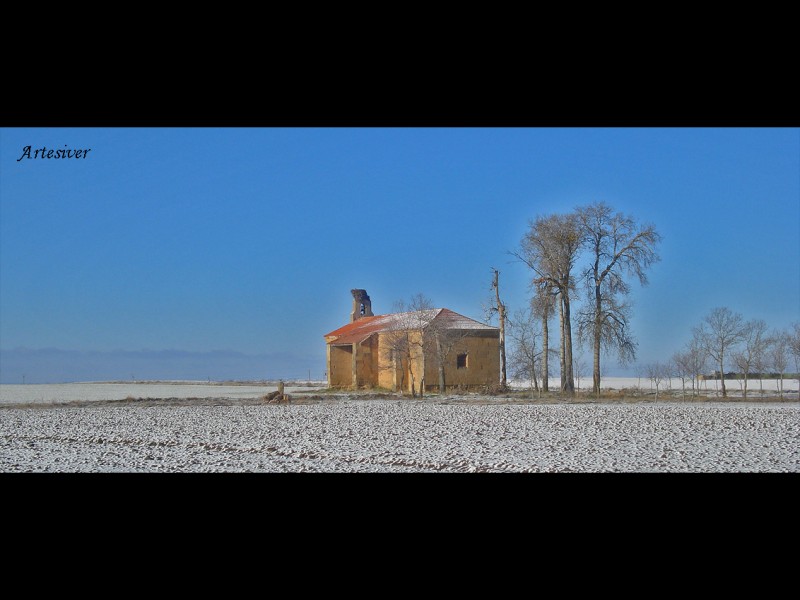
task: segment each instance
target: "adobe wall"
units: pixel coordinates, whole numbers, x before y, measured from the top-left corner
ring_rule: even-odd
[[[390,349],[388,345],[388,337],[385,335],[377,335],[377,341],[378,349],[376,353],[377,357],[377,376],[378,386],[382,388],[397,391],[397,386],[400,380],[399,373],[396,373],[396,361],[392,360]]]
[[[357,387],[375,387],[378,383],[378,363],[379,357],[377,336],[374,335],[362,343],[357,345],[356,372],[357,370]]]
[[[403,391],[410,391],[411,381],[406,357],[399,357],[393,362],[391,355],[391,348],[393,335],[389,333],[382,333],[377,336],[377,348],[376,352],[377,362],[377,383],[380,387],[395,391],[400,391],[402,385]],[[412,332],[410,337],[412,345],[412,359],[414,366],[414,374],[416,386],[419,386],[422,375],[422,364],[421,355],[418,348],[419,332]]]
[[[464,337],[448,355],[445,362],[445,382],[447,389],[460,386],[466,388],[482,388],[487,385],[494,385],[500,382],[499,332],[481,332]],[[426,361],[425,378],[425,384],[426,390],[437,391],[439,384],[439,378],[437,361],[432,357]],[[457,354],[467,353],[467,368],[457,368]]]
[[[328,381],[330,387],[352,387],[352,346],[336,346],[328,345]]]
[[[459,387],[467,389],[481,388],[500,383],[499,333],[479,331],[471,334],[460,341],[447,357],[445,369],[445,381],[448,389]],[[399,392],[401,384],[404,391],[410,391],[411,381],[406,360],[393,361],[390,354],[391,336],[387,334],[377,334],[357,345],[355,366],[358,387],[379,387]],[[351,346],[332,346],[328,345],[328,368],[329,386],[334,387],[353,388],[353,355]],[[426,390],[438,390],[438,370],[435,357],[431,354],[424,362],[418,348],[415,344],[412,361],[414,368],[415,383],[418,389],[422,378],[423,362],[425,370],[424,377]],[[457,368],[457,354],[467,353],[467,368]],[[416,332],[416,341],[420,335]]]

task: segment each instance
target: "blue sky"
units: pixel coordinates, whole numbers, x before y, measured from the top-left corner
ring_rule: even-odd
[[[499,268],[502,295],[511,312],[526,305],[530,272],[510,256],[533,218],[597,201],[656,226],[663,239],[647,288],[634,284],[633,332],[639,344],[637,363],[665,360],[689,340],[692,328],[714,307],[726,306],[748,318],[763,318],[771,328],[787,328],[800,318],[800,128],[171,128],[2,128],[0,141],[0,383],[38,382],[128,378],[167,378],[166,363],[178,378],[227,379],[321,377],[325,369],[324,334],[346,323],[351,307],[350,288],[366,288],[376,314],[391,311],[394,303],[420,291],[439,305],[480,320],[482,303],[490,296],[491,267]],[[28,144],[34,148],[92,148],[86,159],[19,159]],[[603,361],[604,375],[627,375],[610,356]]]

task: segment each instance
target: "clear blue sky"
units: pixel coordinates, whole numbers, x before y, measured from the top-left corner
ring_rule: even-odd
[[[500,269],[501,293],[512,312],[527,303],[529,271],[510,257],[533,218],[601,200],[641,221],[653,223],[664,238],[647,287],[634,286],[633,332],[639,344],[637,363],[665,360],[689,340],[692,328],[714,307],[723,306],[781,329],[800,319],[800,128],[658,128],[2,128],[0,138],[0,382],[9,383],[57,381],[155,377],[233,379],[322,376],[325,366],[324,334],[346,323],[351,307],[350,288],[366,288],[376,314],[391,311],[394,302],[421,291],[438,305],[480,320],[482,303],[490,296],[491,267]],[[85,159],[18,159],[26,147],[92,149]],[[625,374],[610,357],[604,360],[604,375]]]

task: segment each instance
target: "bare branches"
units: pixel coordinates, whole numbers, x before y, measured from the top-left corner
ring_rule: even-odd
[[[763,365],[767,344],[767,324],[762,320],[752,320],[743,324],[740,331],[742,346],[741,350],[733,353],[732,358],[735,365],[744,376],[743,397],[747,398],[747,382],[749,376],[759,363]]]
[[[570,301],[574,286],[572,272],[580,250],[582,242],[578,219],[575,214],[555,214],[538,218],[530,223],[529,231],[522,238],[519,250],[512,254],[527,265],[535,273],[531,284],[536,288],[558,294],[561,338],[562,372],[562,391],[572,395],[575,389],[573,369],[571,315]]]
[[[660,236],[652,225],[639,226],[633,218],[612,211],[611,207],[600,201],[587,206],[576,208],[576,214],[584,247],[590,251],[591,263],[583,273],[589,304],[582,312],[579,333],[584,338],[591,336],[593,348],[594,367],[593,372],[593,390],[598,394],[600,387],[600,349],[616,349],[621,363],[631,362],[635,357],[636,345],[627,327],[630,311],[630,303],[619,300],[618,296],[626,296],[630,291],[630,287],[621,274],[635,276],[643,286],[647,284],[646,270],[660,259],[655,249],[660,240]]]
[[[725,384],[725,364],[726,352],[730,352],[731,348],[740,342],[743,336],[743,316],[738,313],[733,313],[728,307],[717,307],[706,316],[700,326],[694,330],[695,335],[701,342],[705,352],[715,360],[719,367],[723,397],[728,396]]]
[[[537,379],[543,351],[538,342],[541,336],[537,326],[538,319],[532,306],[525,310],[517,310],[509,328],[509,336],[512,341],[512,349],[510,355],[510,365],[512,377],[529,381],[531,388],[541,395]],[[547,378],[546,373],[542,372],[542,377]]]
[[[382,346],[386,363],[399,370],[402,375],[401,389],[403,389],[406,372],[409,377],[409,385],[412,396],[416,397],[417,389],[417,377],[425,375],[416,372],[414,366],[420,357],[424,358],[425,340],[422,332],[435,316],[436,312],[431,301],[420,292],[413,296],[407,305],[402,299],[394,303],[395,310],[391,322],[387,325],[387,329]],[[419,392],[423,393],[424,382],[420,382]]]

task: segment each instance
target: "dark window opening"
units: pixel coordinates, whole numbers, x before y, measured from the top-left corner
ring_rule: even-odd
[[[461,369],[462,368],[467,368],[468,365],[467,360],[467,354],[458,354],[457,357],[457,368]]]
[[[360,314],[363,315],[365,314],[365,306],[362,302],[360,305]]]

